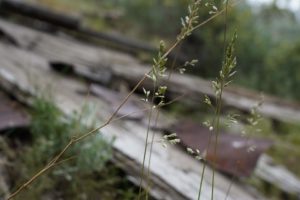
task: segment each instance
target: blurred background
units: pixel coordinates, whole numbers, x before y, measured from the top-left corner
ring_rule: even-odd
[[[237,84],[287,99],[299,100],[300,94],[298,91],[300,70],[298,57],[299,53],[299,20],[300,16],[299,7],[299,2],[295,0],[286,0],[276,1],[266,0],[240,2],[234,9],[230,11],[228,22],[228,35],[231,35],[236,29],[239,39],[237,44],[238,70]],[[79,15],[82,17],[84,24],[97,30],[108,32],[117,32],[132,38],[147,41],[155,45],[162,39],[168,42],[172,42],[181,28],[180,19],[185,14],[188,1],[184,0],[178,0],[174,1],[168,0],[153,1],[135,0],[130,1],[122,0],[103,1],[91,0],[83,1],[77,0],[73,1],[63,0],[40,0],[35,2],[37,2],[63,12],[67,12]],[[224,19],[220,17],[195,32],[192,37],[188,39],[183,46],[180,53],[187,57],[199,59],[200,66],[196,71],[201,77],[212,78],[216,75],[219,69],[222,57],[223,37],[223,27]],[[210,8],[203,7],[202,15],[200,21],[207,19],[207,14]],[[216,3],[219,7],[223,4],[217,1]]]
[[[230,181],[243,185],[243,191],[252,195],[252,199],[300,199],[300,33],[300,0],[249,0],[240,2],[229,8],[227,19],[222,14],[198,29],[172,52],[169,57],[168,67],[179,66],[189,60],[198,59],[197,65],[186,70],[185,78],[171,81],[170,92],[166,99],[171,100],[180,94],[187,93],[187,97],[173,103],[162,109],[166,120],[159,133],[177,131],[185,132],[191,136],[179,135],[184,144],[178,148],[193,146],[209,153],[207,147],[201,147],[200,141],[208,135],[200,126],[205,121],[214,119],[213,113],[201,102],[206,92],[211,98],[214,105],[214,95],[210,93],[210,82],[218,76],[224,55],[224,32],[226,27],[227,43],[236,31],[238,38],[236,42],[237,71],[232,84],[226,91],[224,98],[224,109],[221,114],[221,130],[233,137],[221,139],[229,150],[222,155],[217,170]],[[77,127],[73,119],[68,125],[59,123],[56,117],[63,118],[59,110],[66,114],[76,107],[71,100],[76,101],[78,95],[93,93],[104,102],[102,106],[116,108],[118,103],[114,99],[120,100],[137,83],[138,79],[152,63],[152,59],[157,53],[157,47],[160,40],[164,40],[167,46],[172,45],[181,29],[180,18],[186,15],[186,9],[190,1],[186,0],[1,0],[0,5],[1,20],[0,25],[1,43],[41,57],[47,61],[52,71],[46,72],[51,76],[60,78],[56,73],[62,74],[65,80],[72,84],[72,76],[81,84],[74,83],[74,93],[62,92],[64,85],[51,95],[55,106],[47,99],[31,101],[27,100],[28,96],[32,95],[30,87],[39,87],[40,83],[23,82],[18,76],[23,73],[30,77],[24,69],[21,73],[6,63],[11,63],[16,66],[43,65],[44,61],[33,62],[25,52],[24,58],[30,59],[23,62],[21,58],[15,61],[11,57],[20,53],[7,51],[8,47],[1,47],[0,56],[4,58],[0,62],[1,90],[9,98],[5,102],[16,101],[23,106],[30,117],[15,118],[2,113],[1,139],[4,138],[1,149],[5,159],[13,166],[9,173],[9,181],[0,181],[5,186],[1,193],[5,197],[33,172],[36,167],[46,163],[47,157],[33,161],[29,153],[22,162],[15,159],[23,153],[22,145],[26,146],[28,152],[56,153],[68,139],[55,133],[76,131],[90,130],[91,126]],[[113,152],[124,151],[127,157],[134,156],[118,143],[118,133],[115,138],[99,144],[91,145],[79,162],[71,163],[79,168],[61,167],[39,182],[50,186],[39,188],[34,192],[21,195],[19,199],[80,199],[136,199],[138,191],[138,182],[136,176],[131,174],[132,166],[120,166],[120,160],[127,163]],[[240,141],[244,131],[251,132],[249,148],[257,148],[257,153],[242,170],[232,170],[226,161],[233,155],[239,157],[232,141]],[[204,1],[199,13],[200,23],[212,16],[212,5],[216,7],[213,11],[218,12],[224,8],[224,1]],[[258,122],[248,126],[257,115],[253,111],[253,107],[261,98],[261,94],[265,95]],[[26,136],[11,136],[16,127],[11,124],[11,119],[16,124],[27,127]],[[233,126],[227,126],[227,117],[234,121],[235,112],[240,118],[240,123]],[[34,137],[45,130],[54,134],[35,141]],[[9,22],[35,30],[32,32],[18,28],[10,28]],[[168,199],[161,193],[154,191],[151,195],[153,199]],[[123,114],[134,111],[136,102],[124,109]],[[72,189],[65,192],[58,188],[65,184],[70,184]],[[143,97],[143,92],[140,87],[133,101]],[[49,144],[45,141],[59,138],[60,142]],[[42,34],[48,34],[63,40],[49,39]],[[89,171],[83,171],[90,165],[103,166],[97,169],[90,167]],[[94,148],[101,148],[105,153],[98,155]],[[244,199],[233,195],[241,193],[233,191],[232,199]],[[105,108],[100,118],[108,117],[103,115],[109,113]],[[46,123],[53,119],[54,129]],[[70,98],[60,98],[59,91]],[[23,166],[21,172],[14,168],[18,165]],[[187,196],[179,197],[175,199],[194,199]],[[104,66],[105,70],[98,70],[97,65]],[[174,191],[175,186],[169,183],[170,190]],[[81,189],[80,180],[87,184]],[[67,48],[56,48],[59,43]],[[11,113],[18,112],[13,105]],[[139,120],[144,117],[138,115],[134,120]],[[20,87],[7,87],[18,83]],[[54,181],[53,176],[63,176]],[[0,164],[5,172],[8,167]],[[36,149],[42,145],[46,145],[44,149]],[[53,150],[45,151],[47,145]],[[83,92],[82,87],[91,88]],[[66,88],[73,88],[66,82]],[[78,102],[83,101],[83,97],[78,98]],[[72,152],[81,151],[79,147]],[[197,131],[204,134],[201,138]],[[125,125],[116,125],[124,129]],[[97,87],[90,86],[97,83]],[[50,114],[44,116],[43,112]]]

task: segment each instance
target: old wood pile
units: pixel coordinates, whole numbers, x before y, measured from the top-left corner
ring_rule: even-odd
[[[142,64],[132,56],[97,46],[87,44],[64,34],[51,35],[0,19],[0,26],[1,39],[0,44],[0,85],[3,90],[12,94],[20,101],[30,105],[32,98],[38,95],[40,91],[47,90],[52,94],[54,103],[64,112],[66,116],[71,116],[75,110],[79,112],[84,103],[88,102],[95,107],[97,119],[99,125],[108,119],[126,95],[126,91],[114,91],[107,88],[116,88],[120,89],[120,85],[126,85],[131,88],[150,70],[150,66]],[[202,163],[189,156],[181,149],[171,145],[166,149],[159,144],[154,144],[151,167],[151,179],[153,183],[150,194],[157,199],[177,200],[196,199],[201,173]],[[126,171],[134,183],[138,184],[144,148],[145,134],[147,127],[147,113],[143,112],[147,105],[140,102],[138,96],[133,95],[120,111],[118,117],[134,113],[121,120],[115,121],[99,131],[107,137],[117,137],[113,144],[114,150],[114,163]],[[202,101],[204,94],[214,97],[210,82],[190,75],[182,75],[174,73],[169,81],[164,82],[168,87],[170,100],[183,94],[192,101]],[[273,167],[274,173],[269,170],[271,166],[269,158],[265,156],[260,160],[255,173],[263,179],[274,183],[287,193],[295,193],[300,191],[300,181],[283,167]],[[267,117],[281,121],[300,122],[300,105],[293,103],[287,103],[272,97],[265,97],[264,103],[260,109],[260,113]],[[259,99],[256,93],[235,87],[231,87],[225,90],[223,100],[225,105],[249,112]],[[245,200],[264,199],[261,195],[234,181],[227,199]],[[216,173],[215,194],[216,199],[225,199],[231,180],[220,173]],[[162,112],[159,121],[163,122],[152,128],[151,132],[156,133],[157,140],[161,139],[164,130],[171,124],[176,121],[166,113]],[[204,175],[204,187],[201,199],[210,199],[212,169],[208,168]],[[281,170],[290,180],[288,184],[285,178],[276,175]],[[150,86],[151,81],[145,80],[143,87]],[[70,70],[67,75],[62,72],[62,68]]]

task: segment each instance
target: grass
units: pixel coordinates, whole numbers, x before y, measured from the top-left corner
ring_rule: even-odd
[[[220,127],[221,129],[233,134],[240,134],[241,130],[245,130],[252,137],[263,138],[272,140],[274,143],[272,147],[265,152],[272,157],[276,163],[284,166],[298,177],[300,177],[300,164],[298,161],[300,157],[300,137],[299,132],[300,128],[299,125],[295,124],[280,122],[272,122],[272,120],[267,118],[260,118],[255,128],[246,124],[248,124],[246,119],[249,118],[249,114],[237,110],[232,108],[225,108],[221,114],[220,119]],[[207,106],[193,105],[178,103],[174,103],[168,108],[174,117],[179,118],[183,116],[189,116],[190,119],[196,121],[213,121],[214,115],[210,111]],[[255,177],[250,177],[243,180],[247,183],[258,189],[261,193],[266,195],[269,199],[284,199],[288,197],[282,197],[282,191],[279,189]],[[238,124],[233,124],[229,128],[227,116],[234,113],[239,115],[239,120]],[[286,195],[291,199],[297,199],[292,195]],[[197,109],[194,108],[197,106]]]
[[[135,194],[137,189],[125,178],[123,172],[110,163],[112,156],[112,141],[108,141],[99,135],[96,139],[87,140],[83,143],[74,146],[65,156],[64,160],[60,161],[51,172],[42,176],[36,182],[29,186],[27,191],[15,199],[39,199],[46,197],[57,199],[59,198],[79,200],[88,199],[97,199],[100,197],[108,200],[117,199],[132,199]],[[81,125],[86,115],[90,115],[90,113],[85,113],[87,109],[83,109],[83,113],[79,115],[74,114],[74,119],[66,119],[60,111],[50,101],[43,98],[37,98],[33,104],[32,121],[30,130],[32,138],[29,144],[23,144],[15,153],[12,166],[14,166],[14,187],[18,186],[38,170],[42,168],[49,160],[48,154],[55,154],[60,151],[73,134],[91,129],[91,127]]]
[[[182,28],[173,44],[169,48],[165,48],[164,42],[160,42],[160,47],[157,56],[154,60],[152,69],[142,77],[140,81],[103,125],[94,128],[84,127],[86,130],[79,128],[84,134],[71,135],[67,134],[69,130],[69,126],[68,122],[58,123],[64,119],[56,119],[60,112],[48,104],[44,105],[43,102],[36,102],[37,107],[47,110],[43,112],[51,115],[39,116],[36,121],[41,120],[38,124],[44,125],[47,130],[38,126],[33,126],[33,131],[37,129],[36,133],[33,134],[36,136],[33,146],[33,150],[28,154],[34,160],[30,160],[30,164],[35,164],[26,169],[39,171],[22,185],[8,198],[11,199],[18,195],[24,188],[32,185],[34,181],[45,181],[37,185],[43,188],[34,192],[43,191],[44,194],[49,188],[47,187],[53,183],[55,175],[60,174],[65,181],[72,180],[72,173],[80,174],[84,169],[85,162],[78,163],[81,159],[73,160],[72,155],[76,153],[77,148],[82,148],[84,145],[83,141],[88,142],[92,135],[96,133],[111,122],[121,107],[126,103],[128,99],[133,93],[142,83],[147,78],[153,80],[153,89],[151,94],[152,104],[156,98],[160,100],[157,106],[151,107],[150,112],[165,104],[164,96],[168,88],[161,84],[162,77],[167,76],[166,72],[167,71],[166,64],[169,54],[184,40],[191,35],[193,31],[204,25],[227,10],[227,4],[225,9],[219,11],[213,7],[214,10],[213,15],[203,22],[199,22],[199,17],[198,13],[201,5],[201,1],[193,1],[189,7],[187,16],[184,17],[181,22]],[[220,72],[220,77],[213,81],[213,86],[216,96],[217,102],[216,113],[216,119],[213,123],[216,131],[216,137],[214,145],[216,150],[217,147],[222,94],[223,89],[228,85],[233,74],[233,70],[236,64],[233,52],[234,39],[229,45],[226,52],[225,59]],[[148,192],[151,189],[149,185],[150,168],[145,169],[145,162],[146,154],[150,154],[149,158],[151,158],[151,148],[149,153],[147,147],[150,134],[148,128],[145,142],[145,147],[143,164],[142,169],[141,180],[145,179],[147,184],[145,192],[145,199],[149,198]],[[185,65],[179,68],[182,73],[187,67],[195,66],[195,60],[187,61]],[[43,160],[41,156],[50,153],[56,156],[51,160]],[[211,199],[214,200],[214,178],[215,170],[213,170],[212,187]],[[51,174],[53,177],[49,179],[45,176],[45,172],[54,167]],[[174,144],[180,141],[176,138],[169,141]],[[73,165],[59,165],[67,159],[67,164],[71,163]],[[139,189],[138,199],[142,198],[142,190]],[[150,114],[148,126],[152,123]],[[200,184],[199,194],[201,194],[201,188],[202,184]],[[149,168],[151,163],[151,159],[148,160]],[[226,33],[224,36],[224,46],[225,44]],[[148,98],[148,91],[146,91],[146,98]],[[153,145],[153,136],[150,144]],[[62,170],[62,173],[58,173],[57,170]],[[171,77],[172,71],[167,75]],[[79,157],[85,155],[80,153]],[[156,125],[157,117],[154,123]],[[75,125],[81,124],[77,122]],[[105,161],[105,158],[100,161]],[[48,112],[49,108],[51,112]]]
[[[200,1],[195,1],[190,5],[188,14],[182,21],[181,31],[178,35],[174,43],[168,48],[166,48],[164,42],[160,43],[159,51],[154,60],[152,69],[142,77],[140,81],[103,125],[97,127],[81,126],[82,115],[73,119],[66,119],[55,106],[45,99],[39,99],[34,103],[33,124],[31,130],[33,136],[33,140],[30,147],[26,147],[20,155],[22,158],[19,165],[24,165],[19,175],[21,177],[15,185],[22,185],[12,198],[27,186],[35,188],[17,197],[23,199],[36,199],[44,195],[57,195],[56,198],[61,197],[75,199],[91,199],[95,198],[101,194],[106,199],[128,199],[136,197],[148,199],[151,188],[150,183],[150,167],[145,169],[145,163],[151,164],[151,157],[154,135],[151,136],[149,128],[152,123],[157,123],[158,117],[152,122],[152,115],[156,109],[165,104],[164,99],[167,89],[163,84],[162,78],[167,76],[167,71],[166,64],[169,54],[196,29],[200,27],[223,12],[227,12],[227,7],[228,1],[226,1],[226,8],[220,11],[215,10],[216,14],[211,17],[202,23],[198,22],[198,14]],[[126,102],[133,93],[141,84],[147,78],[152,80],[154,88],[149,91],[145,89],[145,99],[151,98],[151,103],[154,103],[156,99],[159,99],[159,104],[150,108],[148,127],[146,134],[144,155],[139,192],[135,194],[133,189],[115,191],[114,186],[120,186],[119,177],[114,179],[108,162],[111,157],[111,145],[101,137],[101,134],[90,138],[110,123],[118,111]],[[226,46],[226,18],[225,20],[224,49],[224,60],[219,74],[216,79],[212,83],[215,94],[215,99],[216,105],[212,105],[210,99],[206,98],[205,101],[208,106],[213,107],[213,116],[209,123],[210,129],[215,132],[216,138],[210,138],[210,144],[214,146],[215,152],[215,162],[217,162],[217,155],[218,137],[222,124],[221,120],[222,100],[222,93],[225,87],[230,83],[232,78],[235,73],[236,61],[234,53],[235,35],[230,43]],[[215,168],[213,164],[213,169],[211,199],[214,200],[215,176]],[[285,138],[294,141],[298,144],[298,138],[294,133]],[[198,199],[201,198],[203,179],[200,180]],[[193,61],[189,61],[187,65],[180,68],[183,72],[188,65],[192,65]],[[144,192],[142,189],[142,182],[145,181],[147,186]],[[44,155],[57,155],[52,160]],[[169,142],[174,143],[179,143],[176,137]],[[201,175],[202,179],[205,172],[205,163]],[[65,190],[61,190],[61,185],[68,185]],[[145,158],[148,153],[150,156],[148,162]],[[44,173],[51,168],[54,168],[50,173]],[[23,181],[29,179],[28,183],[22,184]],[[72,1],[73,5],[82,3]],[[173,74],[171,70],[169,77]],[[92,139],[97,137],[97,141]],[[151,144],[149,148],[147,144]]]

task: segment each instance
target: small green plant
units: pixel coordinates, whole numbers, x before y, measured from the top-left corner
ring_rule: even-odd
[[[187,37],[188,37],[199,23],[198,18],[199,18],[198,13],[202,1],[196,0],[188,6],[188,15],[181,19],[182,28],[176,39],[176,43],[167,50],[163,41],[160,42],[159,49],[157,56],[153,61],[152,70],[147,74],[147,78],[149,78],[153,83],[153,87],[151,95],[151,106],[149,113],[148,123],[148,127],[146,132],[145,145],[139,186],[140,187],[138,199],[141,199],[142,189],[142,182],[146,175],[146,195],[145,199],[148,200],[148,192],[150,189],[150,175],[151,159],[152,151],[155,135],[153,132],[150,144],[150,149],[148,149],[149,140],[150,132],[150,126],[152,122],[152,117],[154,110],[161,106],[165,105],[165,95],[167,91],[167,86],[163,85],[160,85],[163,80],[163,78],[167,77],[167,69],[166,65],[168,58],[169,53],[180,43]],[[164,136],[163,141],[169,141],[172,145],[180,142],[181,141],[172,135],[170,136]],[[186,62],[184,66],[179,68],[180,73],[184,73],[185,69],[184,67],[193,66],[197,63],[196,59],[189,62]],[[149,152],[148,167],[147,172],[145,176],[145,168],[146,156]],[[144,99],[148,100],[150,93],[151,92],[144,89],[145,97]],[[157,112],[154,123],[156,126],[159,116],[159,109]],[[159,102],[157,106],[152,106],[158,98]],[[168,77],[170,78],[172,72],[171,70]],[[163,142],[164,147],[167,143]]]
[[[50,196],[53,198],[63,197],[69,199],[79,199],[77,200],[96,198],[101,195],[104,199],[124,199],[133,194],[133,187],[123,188],[119,188],[121,184],[125,181],[118,177],[118,169],[108,163],[112,156],[112,142],[105,139],[99,134],[96,139],[91,140],[87,140],[83,143],[74,145],[65,156],[65,159],[55,164],[55,168],[48,174],[43,176],[35,183],[21,196],[16,199],[39,199],[44,196]],[[31,144],[25,147],[19,153],[21,159],[14,164],[18,167],[18,179],[15,185],[19,185],[23,180],[28,178],[38,170],[42,168],[49,161],[48,155],[58,153],[69,139],[80,132],[89,130],[93,127],[84,126],[82,122],[92,115],[87,105],[79,115],[75,114],[72,119],[65,118],[61,112],[56,108],[52,102],[43,98],[39,98],[34,101],[33,105],[31,130],[32,139]],[[61,188],[62,184],[65,187]]]
[[[217,155],[218,139],[220,132],[220,120],[222,104],[222,96],[224,88],[228,86],[231,82],[233,77],[236,72],[235,70],[236,64],[236,58],[234,54],[234,47],[237,36],[238,35],[234,34],[233,38],[227,47],[224,60],[220,71],[218,76],[215,81],[212,81],[212,87],[214,91],[216,105],[214,106],[212,102],[208,96],[204,95],[204,102],[207,106],[211,108],[215,114],[213,121],[205,121],[203,124],[208,127],[210,131],[214,132],[215,138],[213,144],[212,141],[212,135],[210,135],[207,150],[210,146],[212,144],[214,145],[214,159],[212,162],[213,169],[212,182],[212,186],[211,199],[214,200],[215,171],[215,164],[217,161]],[[206,164],[204,163],[201,174],[202,174],[200,181],[199,186],[198,200],[200,199],[203,185],[204,175],[206,167]],[[235,119],[231,116],[230,120]]]

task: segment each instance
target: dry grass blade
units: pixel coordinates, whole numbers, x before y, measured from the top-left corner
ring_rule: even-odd
[[[95,134],[96,132],[110,124],[113,120],[114,118],[122,107],[128,100],[129,98],[146,79],[148,74],[151,73],[152,69],[146,74],[144,75],[136,85],[129,93],[124,99],[122,102],[108,119],[105,123],[98,127],[76,138],[74,136],[63,149],[43,168],[34,175],[27,181],[23,184],[14,192],[7,198],[7,200],[11,200],[15,197],[28,186],[31,184],[37,179],[57,164],[67,150],[76,143],[83,140],[88,137]],[[206,24],[223,13],[226,10],[224,9],[217,13],[201,23],[193,27],[192,31],[196,30],[197,29]],[[176,40],[176,42],[166,51],[162,57],[163,58],[165,58],[180,44],[181,40]],[[237,3],[235,3],[230,6],[233,6]]]

